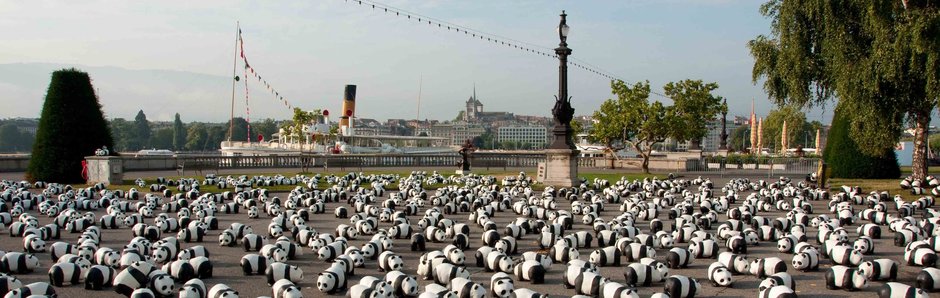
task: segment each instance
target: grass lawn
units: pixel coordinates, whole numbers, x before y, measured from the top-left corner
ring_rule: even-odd
[[[836,192],[841,191],[841,186],[846,185],[851,187],[860,186],[865,194],[869,193],[872,191],[886,191],[892,196],[899,194],[907,201],[913,201],[924,195],[914,195],[908,190],[901,189],[899,184],[901,179],[846,179],[834,178],[829,181],[831,191]]]

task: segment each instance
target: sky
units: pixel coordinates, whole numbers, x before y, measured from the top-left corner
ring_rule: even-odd
[[[38,117],[50,67],[73,66],[86,69],[93,79],[107,117],[133,118],[140,108],[153,120],[170,120],[177,111],[188,121],[225,121],[230,117],[236,22],[241,26],[246,54],[253,68],[292,105],[307,109],[339,110],[345,84],[357,84],[357,116],[380,119],[398,118],[453,119],[475,89],[486,111],[506,111],[518,114],[549,116],[558,86],[558,60],[494,44],[372,8],[367,4],[341,0],[295,1],[0,1],[0,39],[0,64],[44,64],[39,76],[27,83],[0,80],[0,104],[10,107],[0,117]],[[388,0],[381,3],[426,16],[546,48],[555,48],[559,42],[556,28],[561,10],[568,11],[570,57],[592,64],[630,83],[647,79],[658,92],[666,82],[695,78],[721,85],[715,93],[728,99],[731,115],[748,115],[753,101],[759,114],[765,114],[773,107],[759,85],[751,83],[752,60],[745,43],[769,30],[769,21],[758,14],[759,0],[481,1],[420,1]],[[608,79],[573,67],[569,71],[569,92],[577,115],[589,115],[611,96]],[[243,81],[236,86],[235,117],[290,119],[292,113],[257,81],[250,81],[247,106]],[[144,80],[130,75],[109,75],[100,69],[139,71],[162,70]],[[828,119],[832,109],[807,111],[808,119]],[[653,99],[669,102],[654,94]]]

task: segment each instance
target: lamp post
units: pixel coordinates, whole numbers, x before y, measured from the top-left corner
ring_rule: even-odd
[[[567,88],[567,58],[573,51],[567,47],[566,41],[569,31],[569,27],[566,23],[566,13],[562,11],[560,22],[557,28],[560,40],[559,47],[554,50],[559,59],[559,89],[555,104],[552,110],[554,118],[553,141],[548,149],[575,149],[571,137],[571,133],[570,122],[573,118],[574,110],[571,106]]]

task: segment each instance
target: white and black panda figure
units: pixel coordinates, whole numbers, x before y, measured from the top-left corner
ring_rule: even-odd
[[[929,292],[933,292],[940,291],[940,269],[928,267],[922,269],[917,275],[915,279],[915,286],[918,288],[923,289]]]
[[[538,261],[534,260],[526,260],[516,265],[514,269],[515,274],[518,279],[524,281],[529,281],[533,284],[540,284],[544,283],[546,271],[545,267]]]
[[[672,298],[694,298],[701,287],[696,279],[680,275],[672,275],[665,279],[664,286],[664,293],[668,295]]]
[[[840,289],[851,291],[861,290],[867,288],[868,285],[868,281],[863,272],[856,269],[840,265],[833,265],[826,273],[825,277],[827,289],[833,290]]]
[[[149,289],[153,291],[159,297],[168,297],[175,292],[175,285],[174,281],[171,276],[159,270],[154,270],[150,275],[148,285]]]
[[[608,281],[603,285],[601,293],[598,297],[607,298],[639,298],[639,296],[635,290],[625,285],[616,282]]]
[[[858,267],[859,271],[862,271],[868,280],[877,281],[896,281],[897,279],[899,268],[899,263],[890,259],[876,259],[874,260],[868,261],[861,263]]]
[[[590,254],[588,261],[600,267],[613,266],[620,266],[621,262],[621,258],[620,251],[616,247],[612,246],[608,246],[603,248],[595,250]]]
[[[220,283],[213,286],[209,291],[207,297],[216,298],[238,298],[240,293],[229,286],[225,284]]]
[[[378,261],[378,267],[380,271],[391,271],[402,270],[404,266],[404,262],[400,256],[391,251],[385,251],[380,254]]]
[[[151,289],[147,288],[140,288],[142,289],[137,289],[133,291],[129,297],[130,298],[157,298],[158,296]]]
[[[552,258],[555,262],[562,262],[562,263],[577,259],[581,256],[577,248],[567,246],[563,244],[557,244],[552,246],[549,253]],[[618,252],[619,255],[619,249]]]
[[[453,245],[462,250],[469,249],[470,245],[470,240],[468,235],[461,233],[457,233],[459,234],[455,234],[452,241],[452,245]]]
[[[668,267],[672,269],[687,268],[690,263],[694,260],[692,253],[687,249],[679,247],[674,247],[667,252],[665,260]]]
[[[50,283],[55,286],[60,287],[67,285],[75,285],[81,283],[82,273],[81,267],[77,264],[73,263],[56,263],[50,267],[48,272]]]
[[[720,262],[714,262],[708,267],[707,274],[707,279],[712,282],[713,286],[727,287],[731,287],[733,282],[732,275],[729,269],[725,265]]]
[[[512,293],[507,297],[520,298],[548,298],[550,295],[540,293],[530,289],[526,288],[521,288],[517,289],[514,289]],[[498,296],[493,296],[496,297]]]
[[[256,251],[254,252],[260,251],[261,247],[263,247],[265,243],[265,239],[261,236],[256,234],[246,234],[242,239],[242,243],[245,251]]]
[[[116,273],[115,269],[111,267],[103,265],[92,265],[86,272],[84,277],[85,289],[90,290],[101,290],[106,287],[111,287],[115,277]]]
[[[43,241],[39,235],[32,234],[24,237],[23,242],[23,247],[25,252],[30,253],[38,253],[46,251],[46,246],[45,241]]]
[[[764,278],[770,276],[779,272],[786,272],[787,268],[786,263],[779,258],[775,257],[769,257],[767,258],[759,258],[752,261],[750,265],[750,273],[755,276],[759,278]]]
[[[411,251],[419,251],[421,252],[426,251],[426,242],[427,242],[425,237],[424,234],[420,233],[414,233],[411,237]]]
[[[188,260],[197,257],[207,257],[207,259],[210,255],[210,251],[203,246],[199,245],[182,250],[177,254],[177,258],[183,260]]]
[[[12,275],[0,274],[0,295],[4,295],[14,289],[21,288],[23,285],[21,281]]]
[[[418,294],[418,298],[458,298],[456,293],[441,285],[432,283],[425,286],[424,292],[419,295]]]
[[[774,286],[772,287],[759,289],[758,297],[763,298],[798,298],[794,290],[788,287],[784,286]]]
[[[698,238],[692,240],[689,246],[689,250],[692,254],[693,257],[697,259],[702,258],[708,258],[715,259],[720,252],[718,243],[712,239],[696,239]]]
[[[459,297],[472,298],[482,298],[486,297],[486,290],[484,286],[480,284],[474,282],[469,279],[461,277],[457,277],[451,281],[448,287],[451,291],[455,292]]]
[[[362,285],[370,289],[374,292],[376,297],[393,297],[394,293],[394,290],[391,285],[383,279],[377,277],[371,276],[365,276],[359,281],[358,285]],[[351,286],[350,292],[354,292]]]
[[[274,262],[269,265],[265,271],[265,276],[266,274],[268,285],[273,285],[277,280],[285,279],[295,283],[303,280],[303,272],[299,267],[279,262]]]
[[[245,275],[249,275],[264,274],[266,269],[269,264],[273,263],[272,259],[256,254],[247,254],[240,259],[240,265]]]
[[[646,258],[654,258],[656,255],[656,251],[652,247],[645,245],[637,243],[632,243],[624,246],[625,250],[621,252],[628,262],[635,262],[641,259]]]
[[[934,267],[937,263],[938,258],[937,254],[933,249],[925,247],[920,247],[911,250],[907,250],[904,255],[904,258],[908,265],[914,266],[929,267]]]
[[[595,297],[599,295],[604,285],[608,281],[609,280],[598,273],[587,271],[581,271],[575,280],[574,288],[578,294],[593,296]]]
[[[733,275],[749,274],[750,263],[745,256],[736,254],[732,252],[723,252],[719,254],[718,261],[726,266]]]
[[[865,255],[869,255],[875,253],[874,241],[871,237],[865,236],[859,236],[853,243],[853,249],[858,250],[861,254]]]
[[[737,254],[746,254],[748,245],[746,239],[741,236],[731,236],[725,242],[727,251]]]
[[[200,256],[189,259],[188,261],[193,268],[195,272],[195,277],[202,279],[207,279],[212,277],[213,273],[213,265],[209,258],[205,256]]]
[[[662,282],[665,278],[658,269],[657,270],[651,266],[640,263],[630,263],[624,270],[625,284],[632,286],[642,286],[644,287],[652,285],[654,283]]]
[[[446,286],[455,278],[459,277],[468,278],[470,277],[470,273],[463,267],[447,263],[442,263],[432,268],[433,280],[438,284]]]
[[[880,298],[928,298],[929,296],[928,292],[923,289],[910,286],[905,284],[894,282],[887,282],[882,285],[877,291]]]
[[[323,247],[318,250],[318,259],[328,262],[332,262],[333,260],[344,252],[345,248],[343,242],[337,241],[327,245]],[[279,260],[275,259],[275,261],[285,261],[283,260]]]
[[[417,295],[418,291],[418,286],[417,279],[404,273],[400,271],[391,271],[386,273],[385,277],[385,281],[391,285],[394,290],[394,294],[398,297],[409,296],[413,296]]]
[[[759,290],[769,288],[776,286],[785,286],[791,289],[796,290],[796,286],[795,281],[791,275],[785,272],[781,272],[770,276],[761,281],[758,286]]]
[[[346,207],[342,206],[337,206],[334,211],[334,216],[335,214],[336,218],[348,218],[348,210]]]
[[[317,289],[324,293],[331,294],[338,293],[345,290],[347,286],[346,274],[344,270],[338,266],[332,265],[323,272],[318,275],[317,282]]]
[[[522,253],[523,260],[533,260],[537,261],[542,264],[546,271],[550,270],[553,264],[553,260],[547,255],[532,251]]]
[[[490,277],[489,291],[490,297],[507,298],[512,297],[515,290],[514,282],[511,276],[502,272],[498,272],[494,274]]]
[[[829,256],[833,264],[854,267],[858,266],[862,262],[864,257],[860,251],[856,250],[849,246],[835,246],[829,249]]]
[[[354,298],[376,298],[389,297],[380,293],[377,289],[361,284],[356,284],[351,286],[347,293],[347,297]]]
[[[114,278],[112,283],[115,292],[128,296],[136,289],[146,287],[150,281],[149,276],[151,272],[155,270],[149,263],[141,262],[135,262],[133,265],[129,266],[117,274]]]
[[[801,252],[794,255],[791,261],[792,266],[796,270],[805,272],[818,270],[819,266],[819,256],[818,252],[814,249]]]
[[[53,298],[56,297],[56,293],[52,285],[48,283],[44,282],[34,282],[15,289],[10,290],[3,298],[17,298],[40,297],[49,297]]]
[[[39,267],[39,260],[35,255],[17,252],[8,252],[1,257],[0,258],[0,272],[5,273],[23,274],[27,273],[31,273],[34,269]]]
[[[280,280],[275,282],[272,286],[272,298],[302,298],[303,296],[301,289],[289,280],[285,279]]]
[[[232,247],[237,245],[238,244],[236,240],[234,232],[229,229],[225,229],[227,230],[222,231],[219,236],[219,245],[221,246],[228,247]]]
[[[178,298],[206,298],[208,293],[207,288],[205,284],[202,280],[198,279],[190,279],[181,286],[179,291]]]
[[[50,252],[53,260],[58,260],[62,256],[68,254],[73,254],[77,252],[77,248],[75,245],[68,243],[59,241],[54,243],[50,246]]]

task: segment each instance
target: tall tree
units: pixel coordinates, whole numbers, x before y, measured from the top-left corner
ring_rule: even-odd
[[[236,117],[226,123],[226,127],[231,127],[232,131],[228,132],[231,134],[231,140],[235,142],[244,142],[249,141],[248,130],[248,122],[244,118]],[[252,131],[254,132],[254,128]],[[231,124],[234,123],[234,125]]]
[[[64,69],[52,73],[51,81],[48,87],[26,176],[28,180],[64,183],[81,183],[85,181],[82,175],[82,162],[86,156],[93,155],[95,150],[104,146],[113,148],[113,142],[107,122],[104,117],[90,78],[87,73],[74,69]]]
[[[940,10],[936,4],[925,0],[854,0],[832,1],[804,0],[770,0],[761,7],[760,12],[771,20],[771,36],[759,36],[747,44],[754,59],[753,82],[764,80],[764,89],[777,104],[794,104],[801,107],[823,104],[835,97],[846,110],[852,111],[849,121],[851,136],[860,146],[861,152],[872,156],[880,155],[896,143],[906,122],[913,126],[915,134],[912,173],[915,178],[923,179],[927,173],[925,150],[926,132],[931,110],[937,106],[940,87]]]
[[[840,104],[835,111],[826,147],[823,154],[823,158],[829,166],[829,173],[831,177],[844,178],[889,179],[897,179],[900,175],[900,169],[893,148],[883,149],[881,153],[875,156],[860,153],[863,147],[858,144],[849,136],[850,122],[848,117],[850,113]]]
[[[181,150],[185,147],[186,143],[186,134],[187,134],[185,126],[181,120],[179,113],[176,112],[173,125],[173,139],[172,146],[173,150]]]
[[[113,151],[118,152],[135,150],[135,148],[139,147],[137,140],[136,131],[132,122],[130,122],[122,118],[116,118],[109,121],[109,126],[112,133],[114,145]]]
[[[207,129],[205,124],[196,122],[194,122],[189,125],[187,136],[187,143],[185,147],[187,150],[194,151],[203,151],[206,144],[207,136]]]
[[[163,128],[155,131],[152,136],[150,141],[150,145],[154,148],[160,149],[164,149],[173,148],[173,133],[174,133],[172,128]]]
[[[149,121],[147,120],[146,116],[142,110],[140,110],[135,117],[134,125],[136,134],[138,149],[145,149],[150,147],[150,139],[152,132]]]
[[[701,140],[708,134],[707,122],[715,119],[725,108],[720,97],[711,93],[718,88],[718,83],[705,83],[701,80],[687,80],[667,83],[663,88],[666,96],[674,100],[673,108],[676,114],[676,122],[672,124],[674,129],[672,136],[677,142],[692,141],[691,149],[700,149]]]
[[[592,130],[592,139],[605,144],[612,159],[616,156],[616,152],[629,146],[642,156],[642,168],[645,173],[649,173],[649,159],[652,153],[654,144],[662,142],[668,137],[674,134],[674,125],[680,121],[676,115],[676,109],[664,106],[660,101],[649,102],[650,87],[648,82],[639,82],[629,87],[622,80],[616,80],[611,82],[612,92],[617,98],[606,100],[592,117],[597,121]]]
[[[268,141],[272,140],[272,134],[277,133],[279,128],[275,120],[270,118],[266,118],[266,119],[252,123],[252,134],[256,135],[260,134]]]

